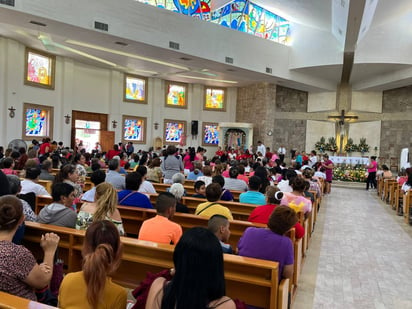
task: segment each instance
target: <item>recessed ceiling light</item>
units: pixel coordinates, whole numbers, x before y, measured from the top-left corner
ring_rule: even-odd
[[[237,70],[233,69],[229,68],[229,69],[226,70],[230,72],[235,72]]]
[[[196,77],[184,75],[181,75],[179,74],[175,76],[177,76],[190,79],[204,80],[207,81],[219,82],[232,84],[236,84],[239,82],[235,81],[227,80],[222,80],[210,78]]]
[[[44,27],[48,26],[47,25],[41,22],[34,21],[30,21],[29,23],[40,26]]]
[[[142,56],[135,54],[125,52],[107,48],[100,46],[69,39],[65,41],[66,43],[84,47],[102,51],[111,53],[136,59],[137,59],[154,63],[171,67],[176,68],[187,71],[190,69],[184,66],[152,58]]]
[[[193,59],[185,57],[184,57],[180,57],[182,58],[178,58],[185,61],[189,61]]]
[[[118,41],[116,41],[115,44],[123,46],[127,46],[130,45],[124,42]]]

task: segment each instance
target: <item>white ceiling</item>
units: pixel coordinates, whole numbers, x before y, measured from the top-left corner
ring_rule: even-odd
[[[191,69],[184,74],[196,77],[208,77],[205,72],[215,74],[215,79],[237,81],[236,87],[258,82],[278,83],[285,86],[310,91],[320,91],[306,85],[290,80],[282,79],[275,76],[252,71],[187,55],[168,49],[164,49],[98,32],[93,30],[82,29],[55,21],[47,20],[47,27],[39,27],[28,22],[32,20],[39,20],[38,17],[11,10],[5,9],[0,4],[0,36],[14,39],[29,47],[45,50],[44,46],[37,38],[40,33],[50,36],[53,42],[67,45],[66,40],[73,40],[92,43],[107,48],[130,53],[138,51],[140,55],[180,64]],[[352,72],[351,82],[361,90],[383,90],[392,87],[398,87],[412,84],[412,73],[399,80],[394,80],[397,71],[404,71],[410,68],[412,61],[412,57],[396,55],[401,61],[365,61],[369,53],[373,53],[377,59],[390,59],[394,50],[390,49],[391,55],[385,55],[385,46],[397,46],[404,53],[412,54],[412,27],[405,27],[406,20],[410,20],[412,13],[412,0],[379,0],[370,29],[363,40],[359,44],[362,48],[359,54],[361,62],[357,62],[357,52],[355,48],[355,62]],[[315,29],[331,32],[332,1],[339,0],[257,0],[256,3],[290,20],[294,23]],[[186,82],[229,86],[223,83],[181,78],[177,76],[183,70],[132,58],[85,47],[71,46],[76,49],[112,62],[124,67],[133,67],[137,69],[158,72],[157,74],[141,73],[141,75],[152,76]],[[292,69],[293,71],[339,83],[342,72],[342,62],[332,65],[320,65],[309,67]],[[109,67],[106,65],[62,49],[56,48],[52,53],[63,56],[73,58],[78,61],[98,66]],[[126,42],[128,46],[120,46],[113,43],[117,41]],[[379,49],[367,50],[376,43]],[[376,82],[376,75],[381,77],[380,82]],[[390,57],[379,57],[383,55]],[[203,73],[198,72],[203,69]]]

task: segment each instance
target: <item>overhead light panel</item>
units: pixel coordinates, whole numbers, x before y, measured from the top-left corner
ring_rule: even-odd
[[[138,55],[120,51],[115,50],[92,44],[90,44],[74,40],[66,40],[65,42],[69,44],[85,47],[106,52],[123,56],[141,60],[158,64],[183,70],[188,71],[189,71],[189,68],[187,67],[159,60]]]
[[[232,84],[236,84],[239,82],[235,81],[225,80],[214,79],[210,78],[196,77],[185,75],[179,75],[181,74],[175,76],[191,79],[203,80],[208,81],[219,82]]]

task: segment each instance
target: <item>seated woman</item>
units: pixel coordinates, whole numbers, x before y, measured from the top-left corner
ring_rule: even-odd
[[[382,171],[383,171],[381,175],[381,178],[384,179],[392,178],[392,173],[387,165],[383,164],[382,167]]]
[[[59,241],[59,236],[53,233],[47,233],[41,236],[40,245],[44,252],[44,256],[43,263],[39,265],[30,251],[24,247],[12,243],[13,237],[19,227],[24,221],[23,209],[21,201],[15,196],[8,195],[0,197],[0,290],[14,295],[32,300],[37,301],[34,289],[43,289],[48,285],[51,279],[53,270],[53,260]]]
[[[146,194],[155,194],[157,193],[152,183],[146,180],[147,176],[147,167],[144,165],[139,165],[136,170],[137,173],[141,175],[141,183],[139,187],[138,192]]]
[[[195,227],[185,232],[176,246],[173,256],[175,271],[173,278],[169,281],[162,277],[160,277],[153,281],[149,291],[145,308],[149,309],[180,308],[202,308],[235,309],[235,303],[229,297],[225,296],[225,284],[223,262],[223,253],[219,241],[215,235],[207,229],[199,227]]]
[[[123,226],[121,217],[119,211],[116,206],[118,201],[117,197],[117,192],[112,185],[106,182],[104,182],[96,186],[95,202],[91,203],[87,202],[83,204],[77,216],[76,229],[80,230],[84,230],[88,228],[94,221],[109,220],[116,226],[121,236],[125,234]]]
[[[212,183],[217,183],[221,186],[222,190],[221,197],[220,195],[220,200],[225,201],[233,201],[234,199],[233,195],[232,194],[229,189],[224,189],[225,182],[225,178],[224,177],[220,175],[213,176]]]
[[[264,228],[250,227],[246,229],[238,244],[238,249],[239,255],[249,257],[267,260],[274,261],[279,263],[279,281],[283,278],[292,278],[293,274],[294,253],[291,239],[284,235],[297,223],[298,219],[294,210],[286,206],[277,206],[271,215],[268,222],[268,228]]]
[[[267,205],[257,206],[251,213],[248,219],[249,222],[257,223],[268,224],[269,218],[272,213],[277,206],[279,206],[283,196],[283,192],[282,192],[276,187],[268,186],[265,193]],[[298,240],[303,237],[305,233],[304,229],[298,221],[294,226],[295,230],[295,236]]]
[[[118,192],[119,205],[129,206],[133,206],[152,209],[153,207],[148,197],[144,194],[137,191],[140,186],[142,181],[142,177],[140,173],[135,172],[125,175],[125,190]]]
[[[120,239],[118,230],[112,222],[105,220],[93,222],[86,232],[82,253],[83,257],[83,270],[79,272],[70,273],[66,275],[62,282],[59,293],[59,307],[63,309],[86,308],[105,308],[122,309],[126,308],[127,296],[127,291],[122,287],[112,282],[110,276],[119,266],[122,253],[122,245]]]
[[[286,205],[292,208],[297,212],[303,211],[305,214],[309,213],[312,209],[312,205],[311,201],[304,196],[304,189],[305,191],[306,182],[303,178],[299,177],[295,177],[291,182],[292,192],[285,192],[281,202],[282,205]]]
[[[53,184],[58,183],[67,183],[71,185],[75,188],[75,198],[76,198],[74,202],[75,204],[80,201],[83,191],[81,185],[79,184],[80,180],[79,174],[77,169],[75,165],[69,164],[67,164],[63,166],[57,174],[53,183]]]
[[[157,158],[154,158],[150,161],[149,162],[147,173],[147,177],[146,177],[148,181],[156,183],[160,183],[160,182],[162,175],[162,171],[160,167],[161,163],[161,159],[159,157],[155,157]]]
[[[178,183],[173,183],[175,184],[172,184],[169,190],[169,192],[175,196],[176,200],[176,212],[187,213],[189,213],[189,210],[187,206],[183,204],[182,203],[182,197],[184,196],[185,190],[182,184]]]

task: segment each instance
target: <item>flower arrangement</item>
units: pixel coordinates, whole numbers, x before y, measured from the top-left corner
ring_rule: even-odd
[[[349,153],[356,152],[358,150],[358,146],[357,145],[353,143],[353,139],[351,138],[349,138],[347,142],[347,143],[344,148],[345,152]]]
[[[366,143],[366,138],[360,138],[360,142],[358,146],[358,151],[362,153],[370,152],[369,151],[370,146],[367,144]]]
[[[322,136],[319,141],[315,143],[315,146],[316,150],[317,150],[322,153],[323,152],[326,150],[327,146],[326,142],[325,137]]]
[[[338,151],[338,147],[336,143],[336,139],[334,137],[330,137],[328,140],[328,142],[326,150],[333,152],[337,152]]]
[[[348,165],[344,165],[334,168],[333,172],[333,176],[334,180],[344,181],[349,182],[365,182],[367,178],[366,171],[366,169],[360,166],[355,166],[355,168],[352,168]]]

